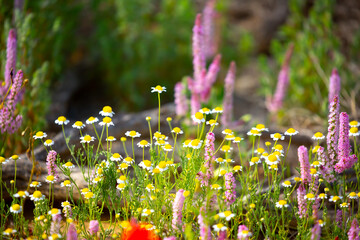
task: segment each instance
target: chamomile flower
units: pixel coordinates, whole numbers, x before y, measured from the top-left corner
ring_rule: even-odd
[[[294,177],[294,181],[297,182],[301,182],[303,180],[299,177]]]
[[[64,168],[70,169],[75,168],[75,167],[72,162],[69,161],[62,165]]]
[[[34,191],[34,193],[30,195],[30,199],[33,201],[39,201],[44,199],[46,197],[39,191]]]
[[[233,131],[230,129],[225,129],[221,132],[225,135],[233,135]]]
[[[258,148],[253,152],[259,155],[262,155],[265,151],[265,149],[263,148]]]
[[[49,240],[53,240],[60,239],[62,237],[59,233],[56,233],[52,234],[50,237],[49,235]]]
[[[239,143],[244,139],[240,137],[235,137],[235,140],[234,138],[233,143]]]
[[[81,189],[81,194],[84,195],[89,192],[90,192],[90,189],[88,188],[85,188]]]
[[[173,147],[169,144],[164,144],[166,145],[162,146],[162,149],[167,152],[169,152],[173,150]]]
[[[85,135],[85,136],[79,138],[81,139],[80,143],[89,143],[93,141],[94,141],[95,138],[89,135]]]
[[[304,199],[311,200],[315,200],[315,195],[313,193],[309,193],[305,195],[304,198]]]
[[[52,208],[49,212],[48,210],[48,214],[52,216],[53,217],[57,215],[61,214],[61,210],[57,208]]]
[[[170,131],[176,134],[183,134],[183,131],[178,127],[176,127],[172,129],[174,130]]]
[[[208,120],[210,121],[206,121],[206,125],[214,126],[218,125],[217,121],[213,119]]]
[[[47,137],[47,134],[45,132],[40,131],[36,132],[36,134],[32,137],[35,139],[41,139]]]
[[[95,177],[92,181],[92,183],[96,184],[101,181],[102,181],[103,178],[101,177]]]
[[[90,191],[86,193],[85,192],[84,196],[86,199],[90,199],[95,197],[95,194],[94,196],[93,192]]]
[[[44,143],[45,146],[50,146],[54,145],[54,141],[50,139],[47,139]]]
[[[351,121],[349,124],[350,127],[359,127],[360,126],[360,122],[353,120],[355,121]]]
[[[349,131],[349,136],[355,136],[353,137],[358,136],[360,135],[360,133],[357,127],[351,127]]]
[[[129,165],[133,164],[135,162],[133,158],[129,157],[127,157],[124,159],[124,163],[125,163]]]
[[[320,193],[318,196],[319,199],[327,199],[327,194],[325,193]]]
[[[184,148],[189,147],[190,147],[190,145],[192,141],[191,139],[188,139],[184,141],[183,146]]]
[[[55,177],[52,175],[50,175],[46,177],[45,180],[46,182],[51,183],[55,183],[56,181]]]
[[[215,161],[216,162],[220,164],[224,164],[225,162],[225,160],[223,158],[219,157],[220,158],[216,158]]]
[[[202,145],[203,141],[198,139],[195,139],[191,141],[189,146],[194,149],[199,149]]]
[[[169,143],[161,139],[160,139],[156,141],[155,144],[157,146],[163,146]]]
[[[109,106],[104,106],[102,110],[102,111],[99,112],[100,115],[106,117],[113,117],[114,113],[112,110],[113,109]]]
[[[143,148],[151,146],[150,145],[150,143],[149,142],[145,140],[141,140],[137,145],[139,146],[137,147]]]
[[[225,138],[225,140],[230,141],[235,139],[235,135],[226,135]]]
[[[262,124],[258,124],[253,128],[251,129],[254,129],[260,132],[267,131],[268,131],[268,128],[264,127],[266,126]]]
[[[270,166],[275,164],[275,165],[279,163],[280,161],[279,157],[275,154],[273,153],[269,155],[268,156],[265,160],[266,164],[268,164]]]
[[[64,181],[60,184],[62,188],[63,187],[70,187],[71,185],[71,181],[70,180],[66,180]]]
[[[183,192],[183,196],[186,197],[188,197],[190,195],[190,191],[186,190]]]
[[[325,223],[322,219],[320,219],[319,218],[318,223],[322,228],[325,224]]]
[[[314,168],[310,168],[310,173],[312,176],[316,176],[315,177],[319,175],[318,171]]]
[[[117,179],[117,183],[126,183],[127,181],[127,177],[125,175],[122,175]]]
[[[86,120],[86,124],[91,124],[95,123],[99,121],[100,120],[96,117],[90,116],[92,117],[90,117]]]
[[[243,229],[245,230],[240,230],[242,231],[238,233],[238,237],[241,237],[238,239],[247,239],[252,236],[252,234],[249,230]]]
[[[280,201],[276,202],[276,207],[279,208],[287,207],[290,205],[288,205],[286,200],[278,200]]]
[[[5,157],[0,156],[0,164],[4,165],[8,163],[9,161],[10,160],[3,158]]]
[[[282,134],[278,133],[273,133],[275,134],[271,134],[270,136],[274,141],[283,140],[284,140],[284,136]]]
[[[16,161],[20,159],[22,159],[17,155],[12,155],[9,159],[9,160],[13,160]]]
[[[290,181],[285,181],[282,183],[282,187],[283,186],[286,188],[290,188],[292,185]]]
[[[235,172],[242,171],[242,166],[237,165],[233,167],[233,169]]]
[[[228,163],[234,163],[234,160],[233,159],[229,159],[229,158],[225,160],[227,164]]]
[[[168,168],[168,167],[165,161],[160,161],[158,165],[155,167],[158,169],[162,172],[166,171]]]
[[[218,184],[213,184],[212,186],[211,184],[211,189],[219,190],[223,188]]]
[[[270,165],[268,169],[271,170],[279,171],[278,170],[278,168],[277,164],[274,164]]]
[[[354,192],[352,192],[348,194],[348,197],[351,199],[357,199],[358,197],[356,193]]]
[[[340,204],[340,207],[343,208],[348,208],[350,204],[345,202],[344,202]]]
[[[261,159],[258,157],[252,157],[249,163],[251,167],[252,166],[255,164],[257,165],[257,164],[261,163]]]
[[[200,112],[207,115],[210,114],[211,114],[211,110],[205,107],[205,108],[200,109],[199,112]]]
[[[220,150],[226,153],[227,151],[228,153],[232,151],[233,148],[228,145],[223,145]]]
[[[125,170],[130,166],[126,163],[124,162],[119,165],[119,169],[124,170]]]
[[[109,117],[104,117],[103,119],[99,124],[100,126],[104,126],[105,124],[108,128],[110,126],[114,126],[114,123],[113,123],[111,118]]]
[[[119,183],[116,188],[121,191],[125,189],[126,185],[125,183]]]
[[[299,132],[293,128],[289,128],[284,134],[285,135],[292,136],[298,134]]]
[[[143,160],[143,161],[139,163],[139,165],[140,167],[149,171],[152,170],[152,165],[151,161],[147,160]]]
[[[160,174],[161,172],[161,171],[157,166],[155,169],[151,169],[151,173],[153,176],[157,174]]]
[[[282,153],[284,152],[283,147],[282,145],[278,144],[276,144],[272,149],[275,151]]]
[[[116,162],[121,161],[122,157],[119,153],[114,153],[110,158],[111,161],[115,161]]]
[[[317,140],[321,140],[325,138],[325,137],[321,132],[317,132],[313,135],[312,139]]]
[[[220,223],[219,223],[215,225],[213,225],[213,228],[216,233],[217,232],[222,231],[226,231],[227,229],[226,225],[225,227],[224,224]]]
[[[116,141],[116,138],[113,136],[108,136],[106,139],[107,142],[111,142]]]
[[[17,214],[21,212],[22,210],[22,206],[21,206],[18,204],[13,204],[10,208],[10,212],[15,213],[13,214]]]
[[[219,107],[215,107],[217,108],[212,109],[211,113],[222,113],[223,112],[223,108]]]
[[[3,235],[9,236],[17,232],[17,231],[11,228],[7,228],[3,233]]]
[[[228,172],[224,169],[221,169],[219,172],[219,176],[218,174],[219,177],[223,176]]]
[[[14,197],[19,198],[25,198],[30,195],[29,194],[27,191],[26,191],[19,191],[13,195]]]
[[[65,118],[67,117],[61,116],[56,119],[58,120],[55,120],[55,123],[59,125],[67,125],[69,122],[70,121]]]
[[[336,196],[330,196],[330,197],[329,201],[332,202],[336,203],[338,201],[344,197],[340,196],[334,195]]]
[[[155,189],[155,188],[152,184],[148,184],[146,187],[146,189],[148,192],[156,190]]]
[[[192,118],[194,122],[195,123],[199,124],[205,122],[205,119],[203,113],[199,112],[196,112],[193,116],[192,114]]]
[[[137,132],[132,130],[133,131],[128,131],[124,134],[127,136],[133,138],[140,137],[141,135],[141,134]]]
[[[30,188],[31,187],[37,188],[41,186],[41,182],[35,181],[34,181],[30,184]]]
[[[247,131],[247,135],[252,136],[261,136],[261,132],[260,132],[256,129],[251,129],[248,133]]]
[[[220,218],[224,218],[227,220],[225,221],[230,221],[231,219],[232,218],[236,215],[234,214],[230,211],[223,211],[225,212],[221,212],[218,214]]]
[[[86,126],[80,121],[76,121],[72,126],[73,128],[80,129],[84,128]]]
[[[157,92],[158,93],[166,92],[166,87],[163,87],[159,85],[155,86],[157,87],[151,87],[151,93]]]
[[[146,208],[142,210],[142,212],[141,216],[148,216],[155,211],[152,209],[146,209]]]

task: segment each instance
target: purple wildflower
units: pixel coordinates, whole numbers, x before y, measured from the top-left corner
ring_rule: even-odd
[[[204,75],[202,79],[203,81],[201,85],[203,86],[203,88],[201,92],[201,101],[203,102],[207,102],[210,96],[211,89],[216,80],[217,75],[220,69],[221,54],[218,54],[210,65],[208,71],[204,70]]]
[[[329,97],[329,103],[333,100],[335,96],[340,96],[341,81],[340,77],[336,68],[334,68],[330,77],[329,90],[329,94],[328,99]]]
[[[72,218],[72,209],[70,205],[66,205],[63,209],[64,215],[66,218]]]
[[[248,227],[247,227],[244,225],[240,225],[238,228],[238,235],[237,233],[238,240],[248,240],[251,235],[252,237],[252,235],[249,231]]]
[[[354,218],[351,224],[351,226],[348,232],[348,239],[351,240],[360,240],[359,234],[360,232],[359,224],[357,218]]]
[[[20,115],[15,115],[15,107],[16,103],[15,101],[18,94],[22,86],[23,80],[23,74],[21,70],[19,70],[16,75],[14,82],[10,90],[10,92],[7,98],[1,100],[4,101],[4,105],[1,106],[1,103],[0,104],[1,107],[0,112],[0,127],[1,133],[8,132],[6,133],[12,134],[16,131],[17,131],[20,126],[22,122],[22,116]]]
[[[16,71],[16,64],[17,48],[17,44],[16,33],[14,29],[10,29],[7,41],[6,58],[6,62],[4,74],[5,83],[3,87],[2,87],[0,83],[0,94],[1,96],[5,96],[5,95],[12,83],[11,74],[12,71],[13,75]]]
[[[235,190],[236,186],[235,179],[233,175],[234,174],[230,172],[225,174],[225,184],[226,188],[225,195],[225,201],[228,207],[232,205],[235,201],[236,197],[236,192]]]
[[[89,224],[89,231],[91,235],[95,235],[99,230],[99,222],[96,220],[91,220]]]
[[[335,166],[335,171],[338,173],[342,173],[344,170],[352,168],[355,163],[357,162],[357,158],[355,154],[354,154],[350,156],[351,149],[349,137],[349,118],[347,114],[348,113],[342,112],[340,115],[340,122],[338,148],[338,162]]]
[[[177,191],[176,196],[174,200],[173,207],[173,213],[172,226],[175,230],[179,229],[179,226],[182,226],[182,211],[185,198],[183,194],[185,190],[181,189]]]
[[[193,37],[192,44],[193,56],[194,78],[195,84],[193,93],[197,93],[197,94],[201,93],[202,88],[201,84],[203,83],[202,79],[204,76],[203,70],[204,71],[206,67],[206,63],[205,58],[203,47],[203,29],[201,21],[202,14],[198,14],[196,17],[195,24],[193,28]]]
[[[311,231],[311,240],[320,240],[321,232],[321,227],[319,223],[316,223],[313,227]]]
[[[201,239],[206,240],[210,240],[212,239],[211,234],[211,229],[205,224],[203,214],[205,214],[204,209],[204,207],[201,207],[200,212],[200,214],[198,216],[198,222],[200,230],[200,235]]]
[[[174,236],[170,236],[172,237],[167,237],[162,240],[176,240],[176,237]]]
[[[300,146],[298,149],[298,158],[300,163],[301,173],[301,177],[303,181],[305,184],[309,184],[311,181],[310,169],[310,165],[308,157],[308,151],[306,147],[304,146]]]
[[[227,230],[223,230],[225,231],[220,231],[219,233],[218,240],[225,240],[227,236]]]
[[[52,234],[56,234],[60,232],[61,222],[62,219],[61,214],[57,214],[53,216],[52,219],[50,230],[51,235]]]
[[[214,167],[213,166],[215,148],[214,144],[215,140],[215,135],[213,132],[209,132],[206,137],[205,146],[205,176],[203,179],[202,185],[205,186],[209,186],[211,180],[213,176]]]
[[[233,117],[233,96],[235,80],[235,75],[236,67],[235,62],[231,62],[231,64],[226,77],[225,80],[225,92],[224,96],[223,105],[222,124],[226,127],[227,125],[228,127],[231,122]]]
[[[291,44],[286,53],[285,59],[283,63],[282,68],[278,76],[278,80],[275,92],[273,97],[269,97],[267,100],[267,107],[270,112],[275,112],[282,108],[283,102],[283,100],[286,94],[289,82],[289,65],[291,57],[293,52],[294,46],[295,45]]]
[[[56,164],[55,164],[57,152],[53,150],[50,150],[47,156],[46,163],[48,171],[48,175],[53,175],[56,181],[59,180],[59,175],[58,173]]]
[[[342,217],[343,211],[339,209],[338,209],[336,213],[336,218],[335,220],[338,227],[341,227],[342,223]]]
[[[325,179],[327,182],[331,183],[335,181],[335,178],[332,170],[333,168],[333,166],[328,159],[328,157],[325,152],[323,147],[319,146],[319,148],[317,152],[318,158],[322,163],[319,168],[319,170],[321,174]]]
[[[69,226],[67,234],[66,240],[78,240],[78,237],[75,225],[71,223]]]
[[[330,168],[328,171],[333,172],[335,164],[337,161],[337,148],[339,129],[339,99],[337,95],[336,94],[330,104],[329,111],[328,121],[329,127],[328,125],[327,144],[327,149],[329,157],[328,162],[324,162],[325,165]]]
[[[197,114],[195,113],[198,112],[201,107],[200,98],[200,96],[198,94],[192,93],[191,98],[191,115]]]
[[[217,13],[215,9],[215,6],[216,0],[209,0],[206,5],[203,11],[203,15],[204,43],[205,47],[204,50],[205,58],[207,59],[213,56],[217,51],[217,46],[215,36],[214,37],[215,33],[214,21],[217,15]]]
[[[185,94],[185,87],[183,83],[182,82],[178,82],[175,86],[175,98],[176,114],[179,116],[185,116],[188,110],[188,101]]]
[[[320,209],[320,204],[321,200],[316,196],[318,196],[319,182],[318,176],[315,176],[313,181],[312,188],[311,190],[315,197],[316,198],[312,206],[313,213],[313,217],[314,219],[318,219],[319,218],[318,213],[319,207]]]
[[[298,213],[300,218],[304,218],[306,216],[307,204],[305,200],[306,191],[304,185],[305,184],[300,184],[300,185],[297,190],[298,207],[299,209]]]

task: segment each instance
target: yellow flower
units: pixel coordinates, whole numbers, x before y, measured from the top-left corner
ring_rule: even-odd
[[[292,136],[298,134],[298,131],[293,128],[289,128],[284,134],[290,136]]]
[[[59,125],[67,125],[69,122],[70,121],[65,118],[67,117],[61,116],[56,120],[55,119],[55,123]]]
[[[200,112],[196,112],[192,117],[193,121],[198,124],[205,122],[205,120],[204,115]]]
[[[317,140],[321,140],[325,138],[325,137],[321,132],[317,132],[313,135],[312,139]]]
[[[86,124],[92,124],[99,121],[100,120],[96,117],[91,117],[93,116],[89,117],[86,121]]]
[[[47,137],[47,134],[41,131],[40,131],[36,132],[36,134],[32,137],[35,139],[41,139]]]
[[[279,208],[287,207],[290,205],[288,205],[286,200],[280,200],[276,203],[276,207]]]
[[[99,114],[105,117],[113,117],[114,113],[112,110],[113,109],[109,106],[104,106],[102,110],[102,111],[99,112]]]
[[[159,93],[166,92],[166,88],[159,85],[155,86],[157,87],[151,87],[151,91],[152,93],[156,92]]]
[[[126,136],[134,138],[136,137],[140,137],[141,135],[141,134],[137,132],[132,130],[133,131],[127,131],[125,134]]]
[[[113,123],[111,118],[109,117],[104,117],[102,121],[102,122],[99,123],[100,126],[102,126],[106,125],[108,127],[112,125],[113,127],[114,125],[114,123]]]
[[[77,121],[71,126],[74,128],[81,129],[85,127],[85,126],[81,121]]]
[[[47,139],[44,143],[45,146],[50,146],[54,145],[54,143],[51,139]]]
[[[21,212],[22,210],[22,206],[21,206],[18,204],[13,204],[10,208],[10,212],[15,213],[13,214],[17,214]]]

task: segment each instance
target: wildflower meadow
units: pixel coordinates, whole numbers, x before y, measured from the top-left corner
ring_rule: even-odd
[[[129,240],[135,239],[168,240],[185,239],[218,240],[233,239],[245,240],[266,239],[343,239],[360,240],[360,187],[360,156],[358,142],[360,119],[353,119],[351,114],[343,109],[341,70],[334,67],[328,79],[326,117],[322,132],[307,128],[306,133],[294,126],[271,128],[284,107],[290,82],[290,71],[297,72],[289,66],[291,59],[297,57],[293,45],[288,46],[273,94],[264,99],[269,120],[262,122],[236,119],[234,115],[236,104],[234,96],[235,84],[239,70],[235,61],[228,63],[227,70],[223,70],[222,57],[214,40],[215,0],[208,0],[204,10],[193,19],[192,40],[193,74],[176,83],[174,89],[160,83],[147,87],[152,99],[158,106],[148,115],[123,119],[133,128],[125,128],[118,120],[119,112],[109,104],[97,110],[92,116],[74,121],[61,112],[52,121],[58,134],[50,134],[45,128],[34,128],[22,124],[26,116],[18,109],[23,103],[31,79],[17,66],[17,41],[16,28],[8,31],[6,51],[4,79],[0,87],[0,200],[0,239],[112,239]],[[17,152],[9,147],[14,141],[13,134],[26,139],[27,145],[25,152]],[[310,133],[309,142],[297,145],[295,140]],[[222,90],[217,90],[216,81],[221,76],[221,69],[224,73]],[[162,103],[169,95],[173,96],[173,103]],[[214,91],[223,91],[221,97],[214,97]],[[35,159],[42,151],[44,159]],[[289,162],[295,160],[295,166]],[[25,165],[31,167],[25,171]]]

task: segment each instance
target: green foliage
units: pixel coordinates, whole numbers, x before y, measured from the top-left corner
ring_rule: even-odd
[[[262,88],[261,93],[265,95],[273,94],[277,81],[277,75],[280,70],[287,49],[290,43],[294,43],[294,51],[290,63],[290,83],[285,103],[285,108],[288,106],[294,106],[306,108],[314,113],[318,113],[323,117],[327,115],[328,91],[328,84],[332,69],[337,68],[342,79],[342,89],[350,89],[355,86],[355,79],[350,78],[350,71],[344,55],[341,51],[339,36],[336,35],[333,19],[333,10],[335,1],[331,0],[321,1],[314,1],[313,5],[308,9],[305,5],[306,1],[293,0],[289,1],[290,13],[287,23],[280,29],[277,39],[272,41],[271,46],[271,53],[276,63],[276,68],[272,67],[263,55],[259,61],[260,67],[265,74],[261,79]]]

